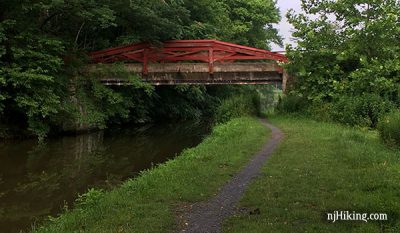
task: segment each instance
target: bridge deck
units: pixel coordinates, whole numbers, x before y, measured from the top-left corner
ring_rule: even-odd
[[[280,83],[284,82],[285,76],[281,67],[274,63],[215,63],[213,73],[209,73],[209,67],[207,63],[152,63],[148,65],[148,70],[147,74],[142,74],[143,64],[125,64],[126,70],[141,77],[146,81],[155,85],[199,84],[208,85],[239,84],[263,84]],[[102,83],[106,85],[129,85],[129,81],[116,77],[99,77]],[[95,69],[93,66],[91,69]]]

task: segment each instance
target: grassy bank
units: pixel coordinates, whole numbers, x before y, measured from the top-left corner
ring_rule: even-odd
[[[259,209],[260,215],[245,214],[228,219],[225,223],[223,232],[393,232],[400,232],[400,153],[386,148],[380,141],[377,133],[347,128],[336,124],[320,123],[311,120],[282,117],[274,117],[271,121],[285,132],[286,139],[272,157],[263,170],[263,175],[251,185],[240,205],[250,210]],[[389,221],[375,222],[341,222],[331,223],[327,221],[327,213],[335,210],[354,211],[361,213],[387,213]]]
[[[211,135],[195,148],[186,150],[178,157],[153,169],[143,172],[138,178],[127,181],[120,187],[110,192],[91,191],[82,196],[73,210],[68,210],[59,217],[33,231],[36,232],[157,232],[169,232],[177,227],[176,211],[188,204],[210,198],[218,189],[223,184],[247,162],[261,147],[266,141],[269,134],[267,130],[257,119],[249,118],[240,118],[216,127]]]

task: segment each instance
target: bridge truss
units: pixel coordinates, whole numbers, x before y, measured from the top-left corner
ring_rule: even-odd
[[[143,68],[142,73],[146,76],[148,73],[148,67],[149,63],[169,63],[187,61],[194,61],[208,63],[209,73],[213,75],[214,69],[214,63],[218,62],[223,63],[228,63],[240,60],[270,60],[280,62],[287,62],[288,60],[286,56],[266,50],[259,49],[215,40],[175,40],[165,42],[160,46],[155,46],[149,43],[140,43],[117,47],[91,53],[90,56],[93,63],[112,63],[120,61],[128,61],[143,63]]]
[[[195,85],[199,84],[206,85],[229,85],[236,84],[240,85],[271,84],[282,84],[282,90],[286,88],[288,76],[280,64],[288,61],[287,57],[281,54],[265,50],[214,40],[174,40],[158,44],[144,43],[140,43],[112,48],[90,53],[92,64],[101,63],[107,64],[117,62],[124,62],[127,71],[141,76],[143,80],[154,85],[175,85],[184,84]],[[101,82],[105,85],[130,85],[130,81],[115,77],[99,77]],[[245,63],[236,61],[255,61]],[[97,68],[92,66],[92,70]]]

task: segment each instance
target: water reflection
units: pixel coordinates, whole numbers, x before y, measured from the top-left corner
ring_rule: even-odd
[[[72,137],[65,137],[48,141],[45,145],[37,146],[35,141],[31,140],[9,143],[0,143],[0,232],[18,232],[22,229],[29,229],[34,222],[43,219],[43,216],[58,214],[63,206],[73,202],[77,195],[91,187],[110,188],[143,170],[171,158],[184,149],[198,144],[210,130],[209,124],[204,122],[187,122],[185,123],[169,124],[136,128],[115,129],[111,131],[94,133]]]

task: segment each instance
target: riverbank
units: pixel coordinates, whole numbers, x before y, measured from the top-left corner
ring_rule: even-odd
[[[399,184],[400,152],[389,149],[381,142],[377,132],[345,127],[337,124],[321,123],[307,119],[277,116],[269,120],[285,132],[285,140],[273,155],[264,168],[263,175],[255,180],[250,186],[241,202],[240,206],[245,214],[229,218],[225,223],[223,232],[255,232],[388,232],[400,232],[400,222]],[[362,221],[339,221],[334,223],[327,221],[327,213],[332,213],[336,210],[340,210],[361,213],[387,213],[388,221],[370,221],[366,223]]]
[[[175,159],[158,166],[153,169],[142,172],[138,178],[127,181],[121,186],[110,192],[103,192],[95,190],[91,190],[80,198],[75,208],[71,210],[67,210],[59,217],[44,225],[33,230],[35,232],[76,232],[81,231],[90,232],[167,232],[178,228],[177,210],[182,210],[194,203],[208,199],[214,195],[222,185],[228,181],[232,175],[238,172],[261,147],[267,140],[269,133],[259,120],[251,118],[238,118],[215,128],[210,136],[205,139],[199,146],[185,151]]]
[[[4,142],[0,141],[0,232],[15,233],[25,232],[31,228],[32,223],[46,219],[48,215],[55,216],[62,212],[64,206],[73,204],[78,195],[85,192],[90,188],[111,190],[130,178],[134,178],[142,171],[174,158],[185,149],[197,146],[211,133],[213,123],[205,119],[201,121],[184,121],[138,127],[134,125],[124,125],[124,127],[111,127],[107,130],[93,132],[88,134],[74,135],[47,139],[45,144],[37,145],[36,139]]]

